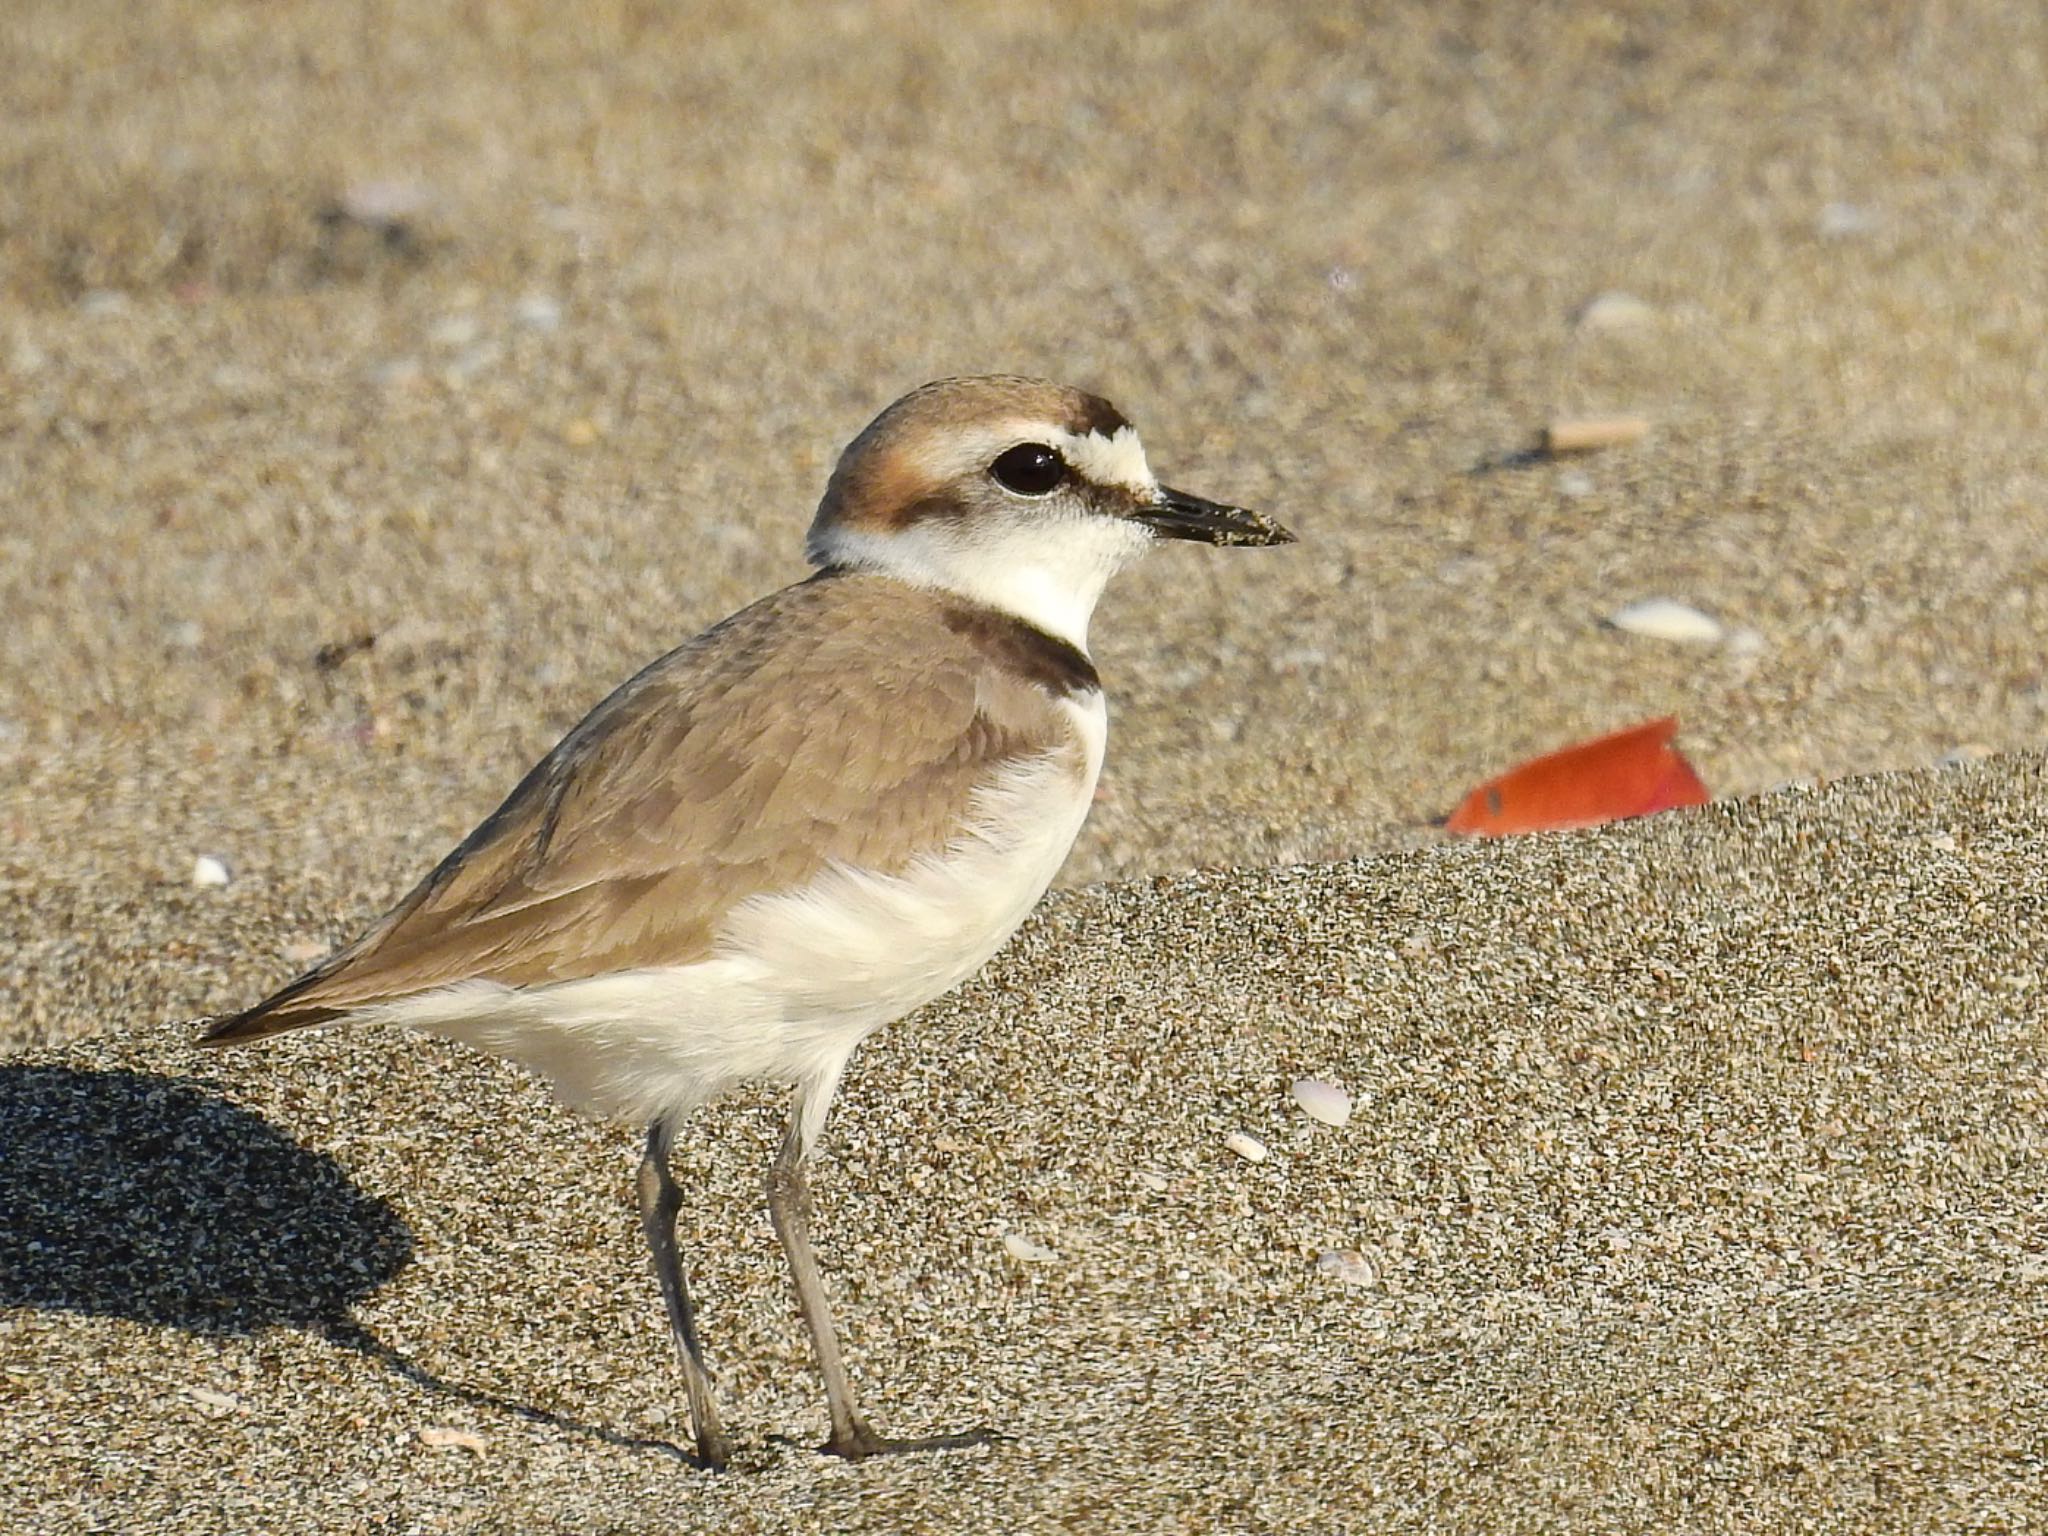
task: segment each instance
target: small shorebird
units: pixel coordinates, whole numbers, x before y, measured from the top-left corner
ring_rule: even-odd
[[[1040,380],[990,376],[933,382],[889,406],[841,455],[806,545],[817,573],[746,608],[647,667],[604,700],[524,777],[505,802],[368,932],[260,1004],[208,1026],[202,1041],[221,1045],[335,1021],[395,1022],[472,1044],[539,1071],[570,1104],[648,1127],[636,1193],[682,1364],[700,1459],[721,1466],[728,1456],[674,1231],[682,1194],[669,1172],[671,1141],[691,1110],[742,1078],[793,1084],[790,1126],[767,1178],[767,1198],[826,1388],[832,1430],[823,1450],[850,1458],[974,1437],[895,1442],[874,1433],[856,1408],[810,1240],[805,1165],[849,1056],[864,1037],[966,980],[999,948],[1047,889],[1089,810],[1105,748],[1106,706],[1086,645],[1089,617],[1108,579],[1159,537],[1248,546],[1291,542],[1291,534],[1262,515],[1160,486],[1130,425],[1106,400]]]

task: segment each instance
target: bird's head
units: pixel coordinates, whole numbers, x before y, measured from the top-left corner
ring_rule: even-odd
[[[1088,618],[1109,577],[1161,537],[1223,545],[1274,545],[1293,541],[1287,530],[1259,513],[1163,487],[1150,470],[1136,431],[1108,401],[1075,389],[1025,377],[992,376],[943,380],[926,385],[887,407],[843,452],[819,507],[806,547],[813,563],[875,570],[924,586],[940,588],[1008,612],[1085,649]]]

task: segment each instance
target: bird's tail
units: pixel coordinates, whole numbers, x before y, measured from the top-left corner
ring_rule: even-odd
[[[248,1042],[345,1018],[350,1009],[326,1005],[306,995],[319,987],[331,974],[338,956],[294,980],[272,996],[243,1011],[208,1021],[195,1043],[204,1046],[222,1046]]]

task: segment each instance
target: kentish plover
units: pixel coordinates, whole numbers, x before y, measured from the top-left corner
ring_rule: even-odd
[[[931,383],[891,405],[843,451],[806,545],[817,573],[746,608],[648,666],[593,709],[450,855],[364,935],[250,1010],[211,1024],[202,1039],[222,1045],[337,1020],[392,1021],[463,1041],[533,1068],[574,1105],[648,1127],[637,1187],[643,1223],[682,1360],[699,1456],[716,1466],[728,1456],[673,1230],[681,1195],[668,1169],[672,1137],[693,1108],[742,1078],[793,1084],[790,1126],[767,1179],[767,1197],[827,1390],[831,1452],[853,1458],[909,1445],[874,1434],[856,1407],[808,1235],[805,1167],[850,1054],[867,1035],[963,982],[1000,947],[1050,885],[1090,807],[1105,747],[1106,705],[1087,647],[1090,615],[1108,579],[1158,538],[1269,546],[1292,538],[1267,517],[1160,486],[1129,423],[1104,399],[1039,380],[984,376]]]

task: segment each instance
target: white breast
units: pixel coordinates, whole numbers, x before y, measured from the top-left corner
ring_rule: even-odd
[[[1045,754],[994,777],[977,792],[955,840],[896,876],[836,865],[803,887],[746,901],[724,923],[713,958],[693,965],[639,970],[520,991],[469,982],[365,1012],[450,1036],[521,1062],[551,1079],[561,1097],[582,1108],[643,1122],[662,1112],[683,1113],[741,1078],[767,1078],[812,1086],[805,1139],[820,1129],[831,1089],[861,1038],[958,985],[985,964],[1036,904],[1063,863],[1092,803],[1106,740],[1106,707],[1099,691],[1064,701],[1079,749]]]

